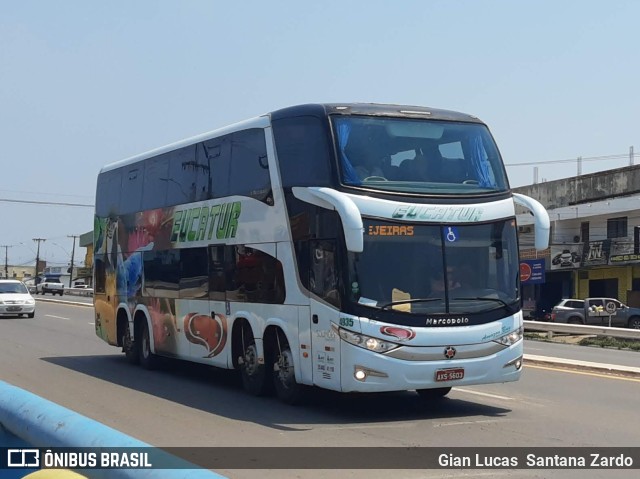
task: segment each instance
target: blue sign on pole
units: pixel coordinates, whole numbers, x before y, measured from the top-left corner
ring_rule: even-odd
[[[545,258],[532,260],[522,260],[520,263],[520,279],[523,284],[541,284],[545,282]]]

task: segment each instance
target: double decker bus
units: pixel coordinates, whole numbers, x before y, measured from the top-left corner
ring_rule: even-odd
[[[536,218],[536,249],[548,247],[549,217],[537,201],[511,192],[499,151],[486,125],[473,115],[421,107],[366,104],[311,104],[285,108],[103,167],[98,176],[94,236],[94,293],[96,334],[109,344],[120,347],[130,361],[152,369],[161,355],[239,371],[245,390],[258,396],[272,391],[283,401],[294,404],[308,385],[349,393],[415,390],[427,400],[443,396],[454,386],[515,381],[520,377],[523,357],[523,332],[515,203],[526,206]]]

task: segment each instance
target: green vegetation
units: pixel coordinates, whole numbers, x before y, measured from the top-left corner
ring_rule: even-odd
[[[583,346],[595,346],[603,348],[609,348],[622,350],[623,349],[636,351],[640,351],[640,340],[626,339],[621,339],[603,336],[582,336],[554,333],[550,339],[547,332],[524,332],[525,339],[547,342],[555,342],[569,344],[575,344]]]
[[[603,348],[626,349],[640,351],[640,341],[634,340],[620,339],[609,337],[585,337],[577,344],[585,346],[599,346]]]

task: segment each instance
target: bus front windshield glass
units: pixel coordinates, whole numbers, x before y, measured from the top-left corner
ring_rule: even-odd
[[[341,176],[343,185],[391,191],[421,194],[467,195],[507,191],[508,184],[499,152],[487,127],[481,123],[354,116],[346,116],[333,118]]]
[[[352,302],[379,310],[390,310],[408,313],[423,314],[451,313],[456,314],[482,313],[502,309],[513,313],[519,304],[518,255],[515,220],[511,219],[487,224],[461,225],[409,225],[365,219],[364,252],[349,255],[349,282]]]

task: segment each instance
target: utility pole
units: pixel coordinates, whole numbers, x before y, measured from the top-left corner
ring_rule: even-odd
[[[5,279],[7,279],[9,278],[8,271],[8,248],[11,246],[7,245],[2,245],[1,247],[5,248]]]
[[[71,259],[70,275],[69,280],[69,286],[71,289],[72,285],[74,263],[75,243],[76,238],[80,237],[77,235],[69,235],[67,236],[73,238],[73,243]]]
[[[33,238],[33,241],[38,243],[36,257],[35,273],[35,277],[38,277],[39,257],[40,243],[46,241],[46,239],[40,238]]]

